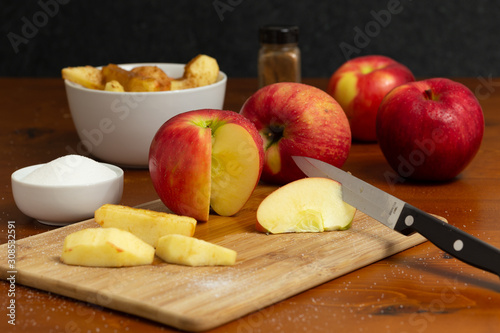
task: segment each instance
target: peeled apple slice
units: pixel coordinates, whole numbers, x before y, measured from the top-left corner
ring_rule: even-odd
[[[154,248],[137,237],[130,232],[114,228],[89,228],[73,232],[65,237],[61,259],[64,264],[74,265],[100,267],[117,267],[152,264],[155,252]]]
[[[95,211],[94,218],[96,222],[105,228],[115,228],[128,231],[141,239],[150,245],[155,247],[159,238],[167,234],[180,234],[189,236],[193,236],[197,223],[195,219],[190,217],[142,209],[119,205],[105,204]]]
[[[318,232],[349,229],[356,213],[356,209],[342,200],[342,191],[341,184],[334,180],[326,178],[303,178],[284,185],[273,192],[262,201],[258,208],[256,230],[273,234],[299,232]]]
[[[182,235],[171,234],[161,237],[158,241],[156,251],[156,255],[163,260],[168,263],[192,266],[205,266],[228,265],[235,265],[237,255],[236,251],[199,239]]]

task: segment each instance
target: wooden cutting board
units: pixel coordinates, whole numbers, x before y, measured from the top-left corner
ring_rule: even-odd
[[[96,268],[64,265],[59,258],[65,236],[80,229],[100,226],[92,219],[16,241],[16,283],[44,290],[146,318],[187,331],[199,331],[213,328],[272,304],[423,242],[425,238],[417,234],[407,237],[401,235],[358,211],[350,230],[316,233],[269,235],[256,232],[254,228],[256,210],[260,201],[276,187],[259,186],[243,210],[233,217],[222,217],[211,214],[209,222],[198,224],[195,237],[219,244],[238,251],[237,265],[226,267],[189,267],[164,263],[157,257],[153,265],[122,268]],[[7,279],[10,269],[7,264],[7,244],[3,244],[0,248],[1,279]],[[153,201],[139,207],[160,211],[168,211],[160,201]]]

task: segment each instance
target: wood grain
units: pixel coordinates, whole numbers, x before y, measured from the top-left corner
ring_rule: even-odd
[[[366,266],[215,328],[209,333],[246,332],[251,333],[298,332],[376,332],[399,333],[403,332],[430,333],[448,331],[456,333],[495,333],[500,325],[500,283],[496,275],[477,269],[448,256],[428,241],[419,245]],[[353,143],[348,159],[343,169],[381,189],[425,211],[445,217],[449,223],[495,246],[500,248],[500,231],[498,219],[500,212],[500,115],[500,77],[453,78],[477,93],[485,116],[485,132],[480,151],[471,163],[457,179],[443,183],[434,183],[403,181],[390,184],[385,176],[393,172],[385,160],[377,144]],[[4,182],[0,189],[0,243],[6,243],[11,235],[7,233],[7,221],[14,221],[16,240],[54,230],[54,227],[43,225],[20,212],[12,197],[9,178],[12,172],[26,166],[49,161],[75,150],[79,142],[68,108],[62,80],[58,78],[0,78],[0,91],[3,114],[8,115],[0,124],[0,144],[2,151],[0,162],[0,175]],[[97,304],[107,303],[105,297],[80,301],[16,283],[14,299],[7,295],[11,292],[11,284],[0,279],[0,332],[95,332],[106,333],[127,332],[159,333],[180,331],[172,327]],[[122,204],[133,206],[158,199],[147,171],[139,169],[126,169]],[[238,111],[243,103],[258,87],[256,78],[229,78],[224,109]],[[16,327],[7,322],[8,303],[16,299]],[[329,78],[305,78],[303,82],[326,90]],[[200,224],[199,235],[209,237],[215,224],[207,224],[203,229]]]
[[[59,258],[65,236],[72,232],[86,228],[100,227],[92,219],[17,241],[16,267],[18,283],[140,316],[184,330],[195,331],[210,329],[277,302],[425,241],[421,235],[402,236],[358,211],[351,230],[333,232],[268,235],[254,231],[256,209],[261,200],[276,187],[260,185],[245,207],[236,217],[225,217],[213,215],[209,221],[198,225],[195,237],[216,243],[238,251],[237,265],[229,267],[189,267],[167,264],[156,258],[153,265],[119,268],[94,268],[64,265]],[[140,205],[144,208],[160,211],[168,211],[160,200]],[[5,257],[0,257],[3,279],[8,277]],[[0,248],[0,253],[5,254],[5,250]]]

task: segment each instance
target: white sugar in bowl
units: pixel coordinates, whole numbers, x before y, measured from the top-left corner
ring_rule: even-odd
[[[15,202],[20,211],[44,224],[61,226],[88,219],[93,217],[96,210],[105,203],[118,204],[122,198],[124,171],[120,168],[111,164],[99,163],[99,166],[109,171],[105,177],[100,174],[92,174],[88,167],[80,170],[74,179],[70,177],[64,178],[64,173],[70,169],[54,168],[54,174],[46,173],[49,163],[25,167],[14,172],[11,177],[12,191]],[[28,177],[38,171],[40,177]]]

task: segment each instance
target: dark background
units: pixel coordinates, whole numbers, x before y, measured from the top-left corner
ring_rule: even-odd
[[[302,53],[302,77],[327,77],[349,57],[371,54],[387,55],[407,65],[417,77],[443,76],[450,77],[470,76],[475,77],[500,76],[500,5],[497,1],[445,0],[440,1],[394,0],[367,1],[353,0],[292,1],[278,0],[259,1],[253,0],[128,0],[112,1],[42,0],[36,1],[2,0],[1,13],[0,76],[59,76],[61,68],[69,66],[135,62],[186,62],[199,53],[211,55],[218,60],[221,69],[231,77],[256,77],[256,58],[258,47],[257,32],[260,25],[272,23],[297,24],[300,28],[300,45]],[[345,47],[353,47],[351,54],[346,54]],[[383,17],[381,23],[376,21],[376,16]],[[397,8],[390,15],[389,7]],[[364,31],[364,39],[358,31]]]

